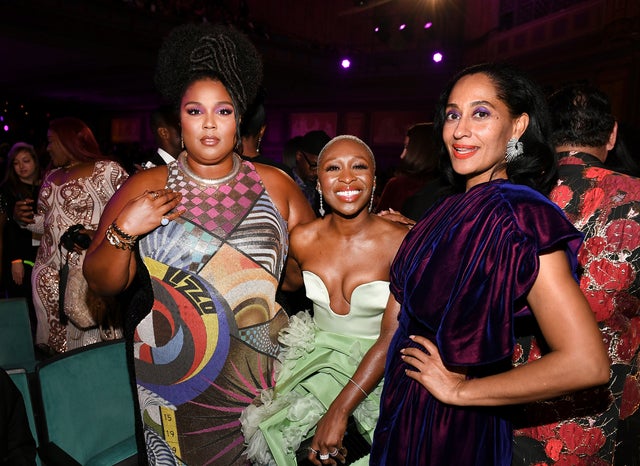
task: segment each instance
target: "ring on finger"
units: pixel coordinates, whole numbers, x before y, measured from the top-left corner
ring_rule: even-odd
[[[333,457],[337,456],[339,452],[338,448],[334,448],[334,450],[333,451],[329,453],[329,456]]]
[[[310,452],[312,452],[317,455],[319,452],[313,448],[311,447],[308,448]]]
[[[160,195],[161,194],[156,191],[150,191],[149,193],[153,201],[159,198]]]
[[[320,454],[319,457],[320,460],[325,460],[329,459],[330,455],[331,454],[328,453],[324,454]]]
[[[168,225],[170,221],[169,220],[167,217],[163,216],[160,223],[161,223],[162,226],[164,226]]]

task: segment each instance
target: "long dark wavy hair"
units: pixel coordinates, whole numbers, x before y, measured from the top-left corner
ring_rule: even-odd
[[[462,77],[475,74],[484,74],[492,81],[496,88],[498,98],[505,104],[514,118],[524,113],[529,115],[529,123],[520,140],[523,144],[524,154],[509,163],[505,161],[507,178],[513,183],[526,185],[546,195],[550,192],[557,180],[557,158],[550,140],[550,118],[546,98],[540,86],[523,72],[505,63],[483,63],[463,69],[452,78],[440,96],[434,118],[434,130],[439,142],[441,169],[451,186],[450,192],[464,192],[467,179],[454,172],[449,156],[441,136],[444,124],[447,104],[453,88]]]
[[[19,198],[31,197],[32,193],[20,180],[13,166],[13,163],[17,155],[23,152],[29,153],[34,162],[36,168],[34,185],[39,186],[41,182],[41,172],[40,161],[36,151],[33,145],[23,142],[17,142],[12,146],[7,155],[6,170],[5,176],[0,185],[1,189],[6,189],[15,195]]]

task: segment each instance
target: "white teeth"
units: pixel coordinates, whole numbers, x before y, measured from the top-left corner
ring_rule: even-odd
[[[349,197],[347,196],[353,196],[358,194],[359,192],[360,194],[360,190],[350,190],[346,191],[341,191],[337,192],[337,195]]]

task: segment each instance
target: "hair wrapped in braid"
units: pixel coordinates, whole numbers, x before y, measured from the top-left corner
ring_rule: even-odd
[[[155,75],[156,86],[164,98],[178,107],[183,94],[188,86],[195,81],[207,77],[218,80],[224,85],[233,100],[238,118],[243,114],[256,95],[262,79],[262,62],[256,49],[247,36],[230,26],[204,23],[199,25],[189,24],[178,26],[172,30],[164,41],[159,52]]]

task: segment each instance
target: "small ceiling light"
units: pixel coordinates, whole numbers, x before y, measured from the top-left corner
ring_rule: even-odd
[[[399,28],[400,31],[404,30],[406,28],[406,24],[404,23],[400,25]]]
[[[380,28],[381,30],[380,26],[375,26],[374,28],[374,32],[378,33],[379,31],[380,33]]]
[[[443,56],[442,53],[438,52],[434,53],[432,58],[434,62],[438,63],[442,61],[443,60]]]
[[[4,125],[4,126],[3,128],[5,132],[8,132],[9,130],[9,125]]]
[[[348,69],[351,65],[351,63],[349,59],[347,58],[345,58],[341,60],[341,65],[343,69]]]
[[[424,29],[428,29],[432,27],[433,23],[429,21],[424,24]]]

